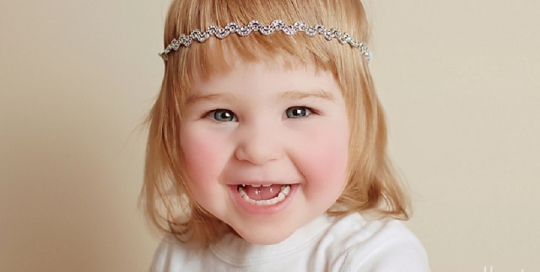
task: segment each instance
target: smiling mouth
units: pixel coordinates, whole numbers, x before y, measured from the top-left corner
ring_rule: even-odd
[[[247,185],[243,184],[237,186],[238,193],[239,193],[243,200],[251,204],[262,206],[274,205],[284,200],[289,194],[292,186],[287,184],[283,185],[278,184],[258,185]]]

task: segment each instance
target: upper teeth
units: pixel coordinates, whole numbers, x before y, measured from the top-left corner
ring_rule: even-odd
[[[263,187],[269,187],[273,185],[271,184],[261,184],[263,185],[259,184],[251,184],[248,186],[251,186],[257,188],[262,186]],[[247,184],[242,184],[243,187],[247,186],[245,185]]]

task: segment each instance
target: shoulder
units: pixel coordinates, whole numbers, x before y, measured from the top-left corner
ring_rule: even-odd
[[[330,228],[328,233],[332,238],[336,240],[335,246],[340,246],[342,250],[340,256],[335,256],[340,259],[341,266],[344,271],[371,271],[375,272],[396,271],[429,271],[428,259],[425,250],[420,242],[412,232],[400,221],[386,218],[374,220],[368,220],[358,214],[351,214],[340,219]]]
[[[200,263],[201,258],[204,258],[205,249],[186,243],[181,242],[172,235],[164,237],[154,254],[150,272],[184,271],[183,268],[190,264],[193,265]]]

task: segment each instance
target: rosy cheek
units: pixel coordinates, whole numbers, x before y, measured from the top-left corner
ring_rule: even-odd
[[[336,192],[341,191],[345,182],[348,158],[348,130],[342,127],[334,127],[324,130],[320,130],[315,134],[311,134],[317,136],[309,139],[301,150],[306,153],[302,155],[305,159],[301,170],[308,180],[307,189],[311,189],[320,191],[320,186],[324,186],[327,190]]]
[[[199,186],[209,183],[216,179],[218,174],[219,162],[219,143],[214,140],[216,139],[208,139],[210,136],[203,134],[199,134],[192,132],[186,132],[181,135],[181,143],[187,170],[190,175],[192,183],[195,183]]]

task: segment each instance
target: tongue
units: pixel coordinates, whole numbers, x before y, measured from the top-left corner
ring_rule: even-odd
[[[281,187],[283,185],[272,185],[268,187],[254,187],[247,185],[244,189],[245,193],[249,196],[250,199],[257,200],[267,200],[271,199],[275,197],[280,193]]]

